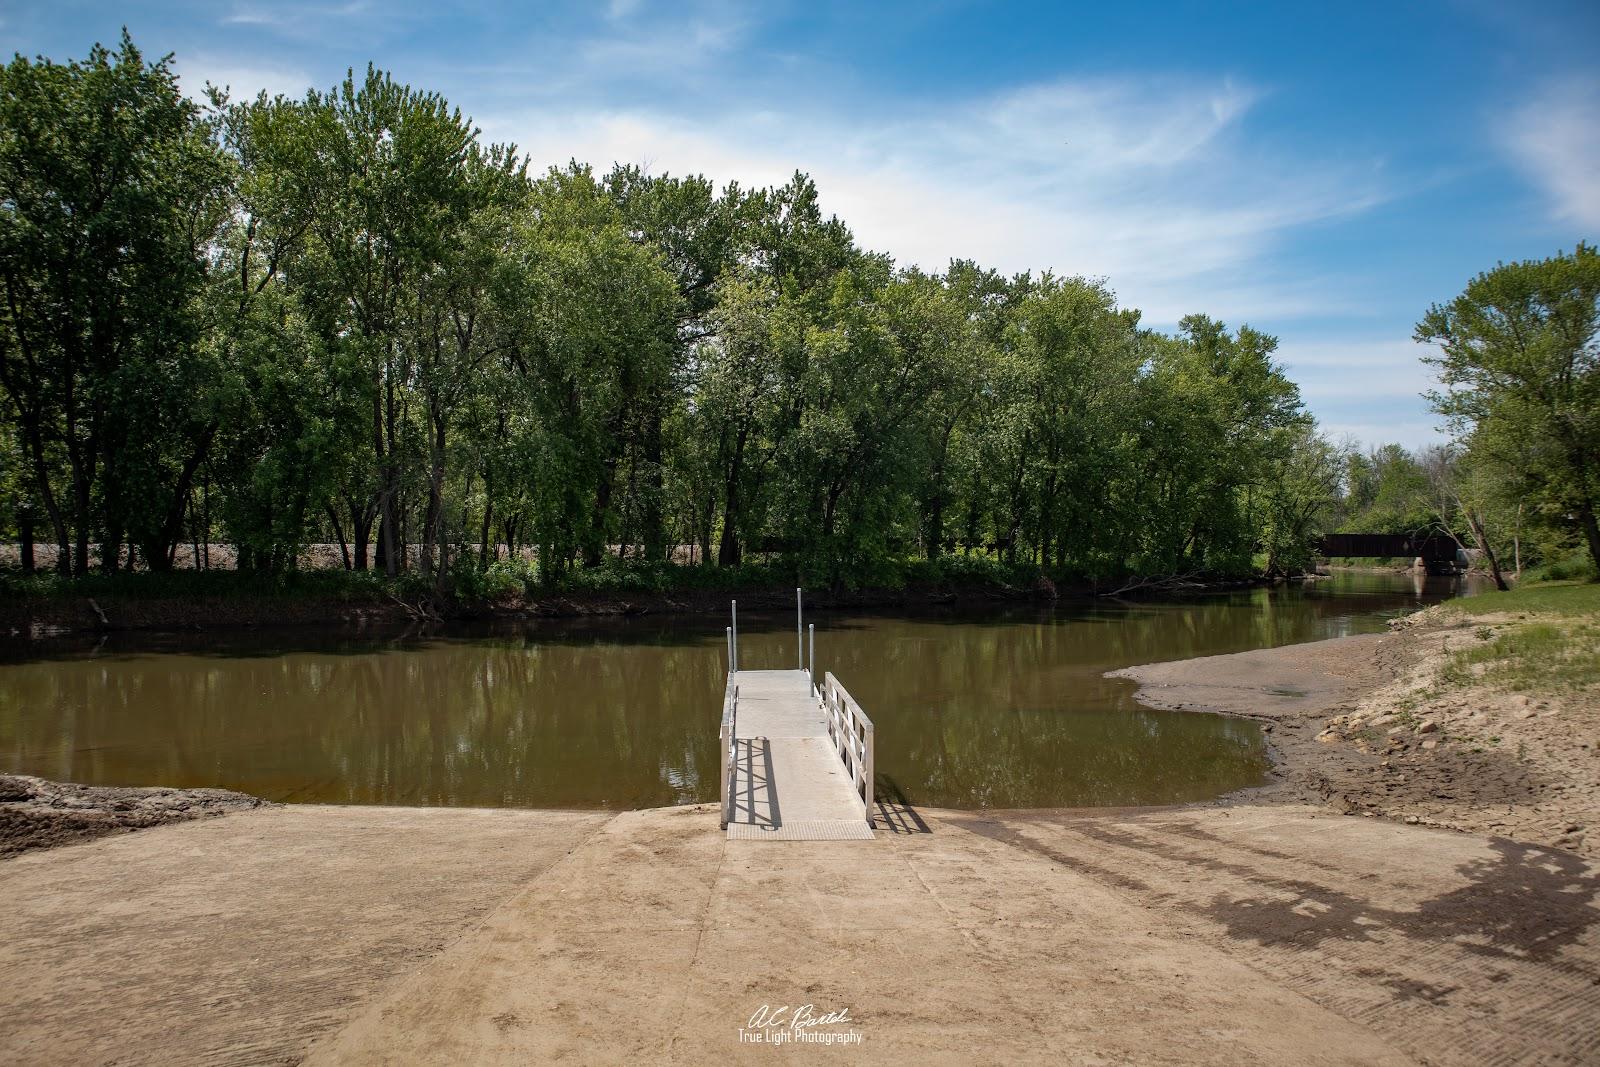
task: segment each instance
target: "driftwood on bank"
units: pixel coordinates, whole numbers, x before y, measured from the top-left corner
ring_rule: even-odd
[[[406,601],[392,593],[388,593],[389,598],[401,607],[413,621],[434,622],[444,622],[444,615],[426,598],[420,599],[414,604]]]
[[[1199,572],[1190,572],[1182,574],[1138,577],[1130,579],[1117,589],[1099,592],[1095,594],[1100,597],[1114,597],[1134,592],[1192,590],[1205,588],[1205,583],[1199,580]]]

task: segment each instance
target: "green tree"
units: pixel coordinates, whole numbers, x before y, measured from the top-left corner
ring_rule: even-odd
[[[218,423],[215,390],[219,369],[198,344],[197,298],[205,286],[208,250],[225,213],[226,169],[201,109],[181,94],[167,58],[149,64],[125,33],[116,53],[95,45],[86,60],[64,64],[18,57],[0,71],[0,330],[0,383],[9,398],[34,488],[54,531],[60,568],[81,574],[90,567],[89,542],[98,536],[103,566],[114,569],[124,535],[141,542],[149,566],[169,566],[194,475],[208,455]]]
[[[1446,416],[1465,441],[1475,463],[1498,470],[1509,491],[1541,504],[1548,521],[1580,533],[1596,566],[1600,567],[1600,372],[1600,252],[1581,242],[1571,254],[1501,265],[1474,278],[1454,301],[1432,307],[1416,328],[1416,341],[1438,345],[1441,354],[1428,360],[1439,368],[1442,389],[1429,395],[1436,411]]]
[[[587,167],[573,166],[537,180],[518,240],[522,264],[513,301],[521,307],[521,319],[507,323],[516,333],[518,367],[529,377],[530,395],[537,406],[538,476],[542,483],[536,517],[542,566],[552,578],[576,550],[587,567],[598,566],[622,532],[619,486],[627,486],[627,473],[645,461],[655,421],[652,399],[664,393],[671,379],[679,296],[657,248],[630,240],[616,206]]]
[[[1290,575],[1304,571],[1312,564],[1313,542],[1338,504],[1342,463],[1339,451],[1307,422],[1280,430],[1281,456],[1260,490],[1260,540],[1266,556],[1265,568],[1267,575]]]
[[[404,344],[410,298],[453,254],[472,207],[467,165],[476,145],[476,129],[438,94],[419,92],[370,66],[359,82],[352,71],[340,86],[326,93],[313,91],[289,113],[291,128],[261,163],[276,173],[286,199],[298,192],[307,198],[307,233],[290,276],[292,286],[333,359],[352,361],[362,369],[359,401],[367,416],[369,477],[346,489],[346,499],[356,508],[377,514],[380,562],[391,576],[406,565],[402,504],[405,477],[421,464],[410,386],[417,372],[414,349]]]

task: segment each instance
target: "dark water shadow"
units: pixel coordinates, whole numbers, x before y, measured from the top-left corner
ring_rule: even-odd
[[[911,804],[900,785],[889,775],[880,773],[875,776],[874,795],[877,827],[893,834],[932,834],[932,830]]]

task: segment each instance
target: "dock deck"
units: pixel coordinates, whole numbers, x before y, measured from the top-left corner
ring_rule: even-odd
[[[854,776],[840,752],[852,739],[840,736],[838,712],[831,731],[827,697],[813,689],[808,670],[737,671],[729,676],[729,700],[737,689],[726,835],[731,840],[873,840],[873,833],[860,790],[860,778]],[[834,698],[837,705],[849,700],[845,694]]]

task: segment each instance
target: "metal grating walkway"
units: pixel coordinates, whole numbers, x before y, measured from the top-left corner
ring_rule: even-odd
[[[727,832],[728,840],[791,841],[818,841],[875,840],[874,834],[862,818],[847,821],[831,820],[792,820],[775,827],[730,822]]]
[[[828,733],[827,718],[811,687],[810,675],[806,670],[737,671],[737,741],[735,745],[731,812],[726,833],[729,840],[799,841],[874,840],[860,799]]]

